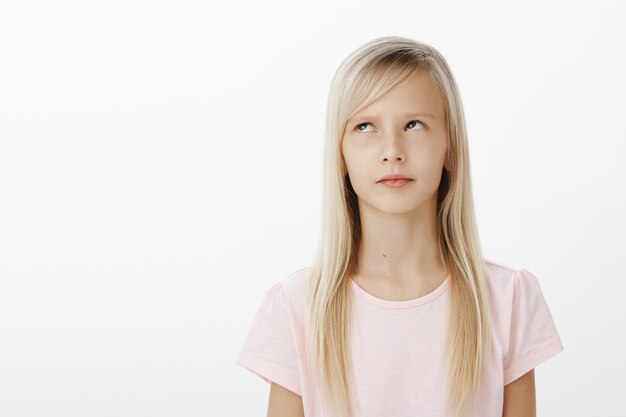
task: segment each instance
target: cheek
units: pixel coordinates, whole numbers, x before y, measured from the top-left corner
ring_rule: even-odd
[[[439,140],[430,140],[417,143],[414,149],[411,149],[411,154],[408,156],[413,158],[421,169],[426,170],[436,169],[438,165],[442,164],[445,156],[446,144]]]
[[[349,171],[355,175],[358,173],[359,175],[367,166],[367,157],[366,153],[361,149],[356,149],[353,145],[345,144],[345,142],[342,146],[342,150],[343,158],[347,167]]]
[[[352,182],[365,182],[369,180],[372,173],[372,169],[375,165],[373,159],[367,155],[363,153],[357,153],[353,154],[348,154],[345,159],[348,170],[351,176]]]

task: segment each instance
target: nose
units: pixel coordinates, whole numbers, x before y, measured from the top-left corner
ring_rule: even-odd
[[[386,144],[380,157],[380,162],[385,163],[390,161],[401,162],[405,162],[406,156],[398,144],[401,139],[402,139],[400,135],[399,137],[394,136],[384,143]]]
[[[393,160],[397,162],[404,162],[405,158],[404,154],[403,153],[395,152],[385,152],[381,157],[381,162],[388,162],[389,160]]]

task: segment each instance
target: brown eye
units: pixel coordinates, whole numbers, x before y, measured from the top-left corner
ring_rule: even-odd
[[[420,121],[418,120],[413,120],[409,122],[407,126],[409,126],[413,124],[415,122],[416,122],[423,127],[419,128],[422,129],[426,126]]]
[[[421,121],[417,120],[412,120],[406,125],[409,126],[413,125],[416,123],[422,127],[418,129],[417,130],[425,129],[425,126]],[[366,132],[360,128],[363,126],[371,125],[371,123],[367,122],[363,123],[362,123],[355,126],[355,130],[356,130],[359,132]]]
[[[370,124],[371,123],[365,122],[367,123],[363,123],[356,125],[355,129],[360,132],[362,132],[364,131],[358,128],[361,126],[366,126]]]

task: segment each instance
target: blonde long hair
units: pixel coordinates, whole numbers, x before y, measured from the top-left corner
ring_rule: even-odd
[[[324,152],[322,221],[317,251],[311,268],[306,336],[306,355],[308,367],[316,381],[326,407],[332,415],[344,417],[353,417],[354,405],[350,400],[353,389],[352,367],[350,350],[351,296],[350,277],[356,272],[360,236],[360,220],[356,195],[345,174],[347,170],[341,150],[341,143],[347,120],[419,69],[427,69],[436,83],[443,98],[448,134],[447,158],[449,170],[443,169],[437,199],[437,224],[440,256],[450,274],[450,309],[446,355],[448,359],[447,397],[457,416],[469,405],[473,404],[490,351],[491,340],[488,291],[472,199],[468,145],[462,102],[455,80],[443,56],[431,45],[399,36],[387,36],[373,39],[356,50],[343,61],[333,77],[328,96]]]

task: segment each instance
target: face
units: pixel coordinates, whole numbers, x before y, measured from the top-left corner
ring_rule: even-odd
[[[447,134],[443,102],[435,83],[426,71],[419,71],[394,87],[381,97],[347,121],[342,142],[342,151],[351,183],[359,199],[359,205],[365,204],[381,211],[392,213],[403,213],[413,211],[427,203],[436,203],[436,195],[445,163],[445,156],[447,148]],[[389,187],[379,180],[387,174],[397,174],[413,179],[403,186],[398,188]]]

